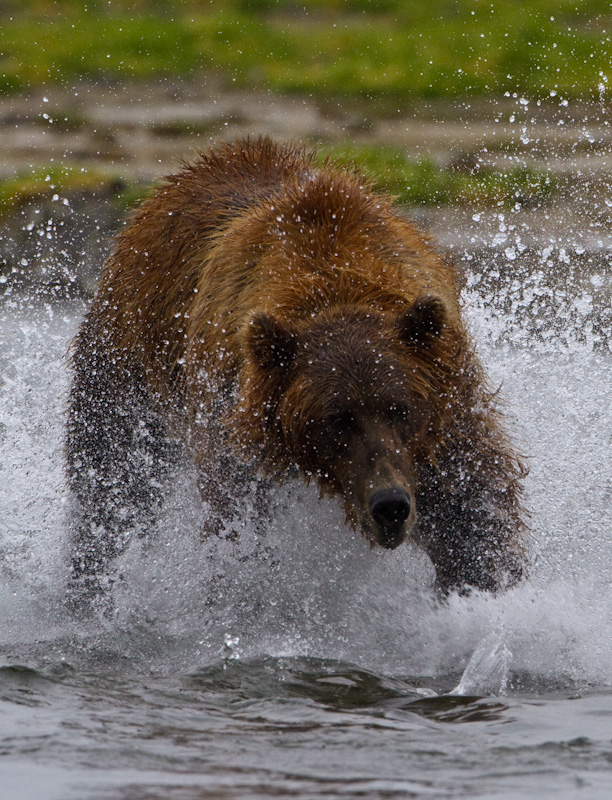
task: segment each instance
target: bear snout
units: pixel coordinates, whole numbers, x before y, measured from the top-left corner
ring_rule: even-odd
[[[378,528],[377,540],[380,545],[388,549],[395,549],[405,540],[407,533],[405,523],[409,518],[411,510],[411,499],[407,492],[399,487],[379,489],[372,495],[369,501],[369,507],[370,513]]]

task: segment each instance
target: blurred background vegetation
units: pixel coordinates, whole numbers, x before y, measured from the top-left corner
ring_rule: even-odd
[[[451,102],[522,94],[534,101],[563,98],[602,102],[612,73],[612,4],[607,0],[331,0],[89,0],[0,0],[0,97],[28,96],[40,89],[69,90],[83,81],[107,87],[168,80],[214,85],[217,92],[256,91],[287,96],[303,96],[318,104],[338,101],[367,109],[366,114],[375,115],[411,102]],[[546,170],[511,164],[501,169],[456,169],[381,141],[350,143],[325,147],[336,158],[363,166],[381,188],[392,192],[406,204],[538,202],[555,191],[555,178]],[[0,202],[6,212],[26,197],[43,193],[51,185],[54,191],[66,191],[101,180],[99,171],[53,166],[53,181],[48,181],[49,169],[38,168],[0,177]],[[68,108],[59,116],[45,118],[68,134],[88,123]],[[133,187],[128,186],[121,197],[132,199]]]
[[[302,92],[323,95],[452,97],[518,91],[537,96],[556,91],[567,96],[597,96],[611,64],[612,3],[602,0],[427,0],[185,0],[93,0],[84,3],[71,0],[4,0],[0,8],[0,91],[11,92],[38,83],[66,83],[78,78],[117,80],[214,74],[224,79],[228,86],[265,88],[281,92]]]

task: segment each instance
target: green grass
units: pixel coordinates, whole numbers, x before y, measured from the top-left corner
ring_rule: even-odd
[[[355,146],[351,147],[320,147],[319,164],[328,157],[334,162],[351,168],[356,167],[372,180],[377,189],[395,196],[400,204],[411,206],[426,205],[468,204],[476,206],[532,204],[548,199],[556,190],[555,180],[542,172],[520,168],[503,173],[493,172],[461,172],[438,167],[430,159],[411,159],[399,148],[375,146]],[[20,174],[0,181],[0,216],[33,199],[49,200],[55,195],[62,198],[83,192],[96,192],[102,197],[110,198],[121,210],[125,210],[149,194],[153,187],[141,184],[125,184],[112,175],[99,170],[62,167],[54,166]]]
[[[350,146],[333,148],[325,151],[337,163],[356,167],[372,179],[376,188],[395,196],[400,204],[415,205],[468,204],[476,206],[489,206],[495,204],[511,207],[517,203],[532,205],[549,198],[557,189],[555,179],[542,171],[521,167],[504,172],[482,170],[464,171],[440,168],[429,158],[412,158],[399,148],[379,146],[372,147]]]
[[[63,167],[53,165],[46,168],[42,167],[35,170],[22,172],[8,178],[0,179],[0,217],[10,213],[22,204],[35,199],[49,200],[55,197],[58,201],[73,194],[85,192],[112,196],[115,203],[123,210],[145,195],[146,191],[143,187],[125,185],[118,177],[99,170],[89,168]]]
[[[612,79],[612,4],[598,0],[429,0],[294,0],[212,0],[208,2],[91,2],[84,11],[83,4],[64,0],[53,3],[38,0],[8,1],[0,18],[0,91],[11,92],[32,85],[73,82],[79,79],[114,80],[220,75],[228,86],[253,87],[323,96],[384,97],[451,97],[519,91],[534,96],[548,96],[554,89],[559,95],[599,97],[606,78]]]

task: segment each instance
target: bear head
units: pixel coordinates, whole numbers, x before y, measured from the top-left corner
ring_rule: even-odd
[[[316,478],[323,492],[341,496],[349,523],[361,529],[370,542],[393,550],[406,539],[415,523],[418,511],[417,473],[420,460],[431,456],[440,424],[450,405],[453,366],[456,362],[458,338],[450,328],[442,299],[421,295],[401,313],[393,314],[351,306],[329,308],[312,318],[291,324],[265,312],[255,312],[244,332],[244,361],[241,399],[234,420],[237,441],[255,443],[268,469],[276,472],[296,465],[307,478]]]

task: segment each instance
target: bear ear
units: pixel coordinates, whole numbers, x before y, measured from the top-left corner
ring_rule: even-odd
[[[445,307],[441,300],[433,296],[424,295],[417,298],[411,307],[397,318],[395,326],[404,342],[423,347],[430,347],[438,338],[447,324],[447,315]]]
[[[296,357],[297,351],[297,335],[289,326],[277,320],[274,316],[258,311],[250,320],[246,333],[246,345],[256,364],[268,371],[286,371]]]

